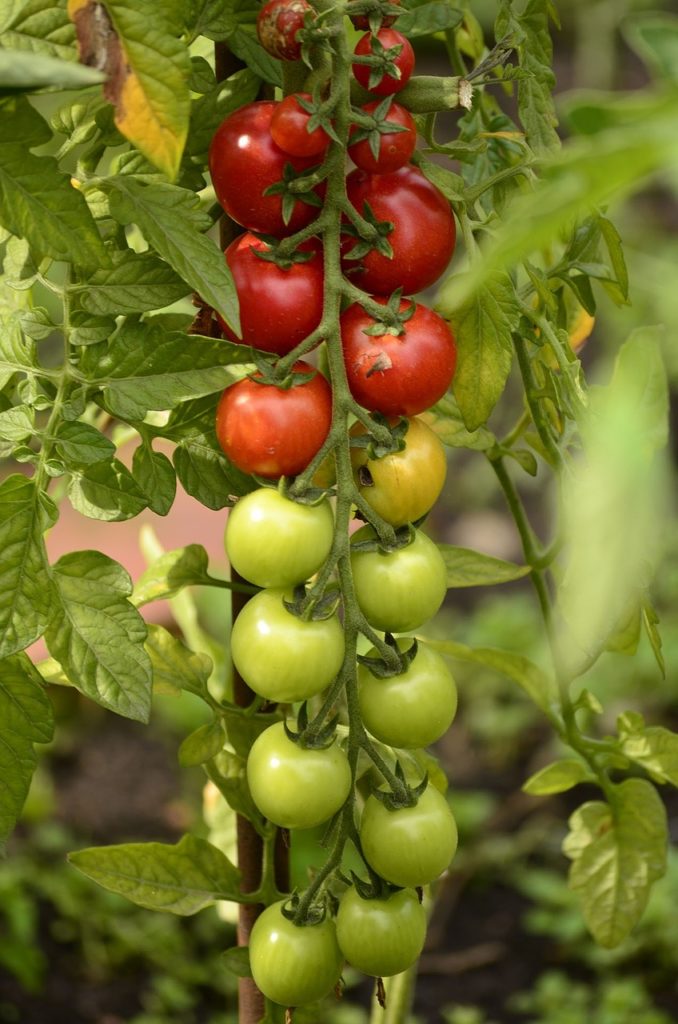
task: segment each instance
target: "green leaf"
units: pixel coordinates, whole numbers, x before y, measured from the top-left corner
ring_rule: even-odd
[[[190,131],[187,143],[187,153],[198,161],[206,159],[212,137],[222,121],[238,108],[255,100],[260,88],[261,79],[247,67],[237,72],[217,85],[192,103]]]
[[[103,82],[106,78],[100,70],[52,57],[6,50],[0,48],[0,95],[23,92],[31,92],[50,87],[76,89]]]
[[[0,485],[0,548],[2,555],[0,574],[0,657],[4,658],[26,648],[44,633],[52,613],[52,590],[43,537],[43,532],[57,520],[57,511],[51,500],[37,491],[33,481],[17,474],[7,477]]]
[[[238,27],[248,28],[254,33],[257,16],[260,6],[257,0],[191,0],[188,26],[193,38],[200,34],[216,41],[227,39],[234,34]]]
[[[178,638],[159,625],[148,624],[148,635],[145,646],[151,660],[154,692],[176,697],[184,690],[200,697],[209,702],[207,683],[212,670],[212,663],[208,656],[200,652],[193,652]]]
[[[45,692],[43,680],[26,655],[18,654],[0,661],[0,771],[3,783],[0,787],[0,847],[4,844],[15,825],[26,798],[37,761],[34,744],[51,742],[53,734],[53,717],[51,704]]]
[[[645,601],[642,610],[642,623],[649,640],[654,656],[663,678],[666,678],[666,669],[665,662],[662,651],[662,639],[658,629],[659,619],[657,614],[652,605]]]
[[[68,854],[69,862],[84,874],[108,890],[124,896],[132,902],[148,909],[165,911],[184,916],[193,914],[219,900],[239,900],[239,872],[222,852],[204,840],[186,834],[177,844],[149,843],[134,843],[87,849]]]
[[[495,585],[519,579],[529,574],[530,566],[522,566],[489,556],[473,550],[440,543],[438,546],[447,567],[447,588],[454,588]]]
[[[572,861],[569,880],[570,887],[579,898],[586,923],[597,942],[608,949],[618,946],[629,934],[640,918],[646,906],[651,885],[664,874],[666,865],[667,829],[665,809],[655,789],[649,782],[638,779],[629,779],[613,787],[614,801],[612,806],[599,801],[586,803],[573,814],[569,821],[570,831],[563,844],[563,851]]]
[[[141,445],[134,451],[132,472],[135,479],[146,496],[149,508],[158,515],[166,516],[172,506],[176,491],[176,478],[174,469],[170,460],[164,453],[154,451],[149,447]]]
[[[235,332],[239,334],[239,314],[237,296],[231,273],[216,242],[202,233],[210,224],[200,206],[199,198],[192,192],[175,186],[157,183],[145,185],[125,176],[121,175],[99,181],[99,186],[109,194],[111,214],[120,224],[136,223],[151,246],[205,301],[220,313]]]
[[[81,362],[81,370],[86,377],[103,388],[107,405],[113,414],[124,419],[136,420],[143,419],[149,410],[168,410],[187,400],[222,391],[234,378],[228,369],[228,365],[239,365],[252,360],[252,350],[245,346],[176,331],[168,331],[163,324],[151,322],[127,322],[108,342],[89,347]]]
[[[13,234],[28,241],[34,254],[71,262],[84,267],[107,266],[108,258],[96,226],[82,193],[71,185],[69,175],[61,172],[54,158],[46,155],[35,156],[30,149],[49,140],[51,136],[48,126],[23,97],[0,100],[0,117],[3,123],[3,132],[0,138],[0,223]]]
[[[0,439],[16,443],[31,437],[34,431],[34,410],[27,405],[19,405],[0,413]]]
[[[245,494],[254,489],[257,485],[253,478],[243,473],[230,463],[221,451],[216,440],[216,435],[211,431],[202,435],[194,435],[180,441],[175,450],[173,457],[174,465],[179,479],[186,492],[207,507],[216,510],[233,504],[233,498]]]
[[[464,203],[466,192],[464,178],[445,167],[425,159],[421,161],[420,168],[427,178],[440,189],[448,200],[453,203]]]
[[[660,79],[668,79],[674,82],[678,81],[678,17],[668,12],[658,13],[650,13],[642,12],[626,18],[622,24],[622,31],[627,42],[645,63],[653,75]]]
[[[219,718],[215,718],[210,723],[206,723],[200,726],[192,733],[183,740],[178,752],[178,761],[183,768],[203,764],[216,756],[224,746],[225,738],[223,727]]]
[[[397,30],[409,38],[414,38],[432,34],[455,28],[464,18],[463,12],[448,5],[449,4],[440,0],[433,0],[405,11],[398,17]]]
[[[131,581],[123,567],[98,551],[81,551],[63,556],[52,568],[57,598],[55,611],[46,634],[49,652],[61,665],[72,684],[84,694],[99,704],[127,718],[147,722],[150,711],[152,674],[150,659],[143,646],[148,631],[139,613],[127,599],[132,591]]]
[[[421,416],[438,435],[444,444],[454,448],[466,448],[478,451],[488,451],[496,445],[496,439],[492,433],[483,426],[473,431],[468,431],[465,426],[458,406],[452,395],[449,394]]]
[[[71,422],[63,421],[58,425],[55,435],[55,449],[64,462],[71,467],[87,466],[99,462],[110,462],[116,450],[112,441],[91,425],[77,421]]]
[[[661,726],[645,726],[641,716],[633,716],[628,714],[618,717],[618,727],[621,743],[620,748],[622,753],[644,769],[654,781],[661,784],[668,783],[678,787],[678,735]],[[640,718],[640,724],[635,720]]]
[[[222,709],[223,719],[229,742],[237,754],[242,758],[246,760],[252,745],[258,736],[270,726],[283,719],[280,712],[266,712],[251,714],[245,714],[227,707]]]
[[[197,543],[165,553],[146,570],[137,580],[131,601],[138,607],[156,600],[162,600],[173,596],[186,586],[208,585],[213,581],[207,572],[208,558],[205,548]]]
[[[123,521],[134,517],[146,508],[148,503],[147,498],[128,469],[117,458],[109,462],[98,461],[73,476],[68,487],[68,497],[74,509],[87,517],[107,522]]]
[[[228,971],[240,978],[252,976],[249,958],[249,951],[247,947],[239,946],[227,949],[223,955],[223,961],[224,965]]]
[[[554,680],[540,668],[528,659],[517,653],[491,648],[471,648],[465,645],[451,641],[439,641],[426,637],[426,643],[443,653],[453,658],[482,665],[508,677],[518,684],[538,707],[548,715],[551,715],[558,695]]]
[[[596,780],[582,760],[573,759],[562,759],[546,766],[532,775],[522,786],[523,791],[531,795],[549,795],[564,792],[583,782],[591,782]]]
[[[523,36],[518,47],[520,66],[529,73],[518,81],[518,109],[521,122],[526,131],[529,144],[538,155],[544,155],[558,148],[560,144],[555,128],[557,123],[552,93],[555,85],[555,76],[553,70],[553,49],[549,31],[550,3],[543,0],[528,0],[525,10],[518,18],[519,26]]]
[[[470,298],[460,305],[448,302],[445,289],[437,306],[450,321],[457,343],[457,365],[453,386],[454,395],[467,428],[471,432],[485,423],[503,391],[511,368],[513,351],[512,332],[518,326],[519,312],[514,287],[508,275],[497,274]]]
[[[8,50],[19,50],[34,54],[45,54],[71,61],[76,61],[76,51],[74,46],[75,32],[67,12],[67,0],[54,0],[48,4],[43,0],[5,0],[0,8],[0,46]]]
[[[238,27],[228,39],[230,49],[238,57],[262,80],[274,86],[282,87],[282,79],[281,62],[274,59],[263,49],[257,38]]]
[[[114,266],[110,269],[99,269],[90,276],[85,284],[72,286],[68,291],[76,295],[79,303],[85,311],[99,316],[114,315],[148,311],[169,305],[188,294],[188,287],[169,265],[149,252],[140,254],[130,251],[114,255]]]
[[[253,802],[247,782],[245,764],[245,758],[238,755],[224,748],[216,757],[205,765],[205,770],[208,777],[217,787],[229,805],[235,812],[248,818],[258,832],[263,833],[264,819]]]

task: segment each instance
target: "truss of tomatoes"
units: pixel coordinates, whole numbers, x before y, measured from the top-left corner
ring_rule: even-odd
[[[438,612],[447,591],[447,572],[440,550],[417,525],[437,500],[445,481],[446,459],[438,436],[420,416],[448,392],[456,368],[456,342],[446,321],[412,296],[434,284],[447,268],[455,247],[455,221],[447,200],[412,162],[417,131],[410,111],[395,99],[415,69],[410,42],[394,27],[393,3],[382,5],[380,28],[373,32],[375,4],[364,2],[354,14],[355,27],[368,29],[355,46],[352,74],[374,98],[355,110],[347,151],[355,167],[346,177],[347,198],[359,215],[378,227],[379,242],[372,249],[348,223],[341,247],[342,273],[368,297],[343,309],[339,326],[348,386],[356,402],[394,432],[392,451],[377,450],[361,421],[351,429],[355,492],[378,519],[396,528],[397,544],[384,549],[374,526],[367,522],[352,537],[351,568],[356,601],[370,629],[384,633],[398,660],[387,665],[375,647],[361,660],[357,675],[361,719],[370,736],[395,759],[436,742],[451,725],[457,706],[456,685],[441,655],[408,636]],[[309,609],[304,602],[305,584],[326,564],[334,545],[334,514],[328,497],[292,500],[283,484],[318,463],[333,420],[331,384],[313,364],[298,358],[283,381],[271,379],[265,366],[225,389],[218,402],[215,433],[225,454],[239,469],[282,486],[261,486],[239,500],[229,515],[224,543],[231,566],[260,589],[239,614],[232,631],[231,653],[237,671],[259,698],[286,706],[318,697],[336,681],[345,661],[344,633],[336,602],[325,598]],[[426,915],[416,891],[445,872],[456,851],[457,829],[446,799],[429,781],[408,778],[403,800],[383,791],[383,780],[367,788],[359,826],[360,848],[371,877],[334,894],[328,912],[299,918],[294,901],[275,903],[259,915],[250,939],[250,962],[255,983],[268,998],[285,1006],[306,1005],[326,995],[337,984],[344,961],[375,978],[405,971],[420,956],[426,933]],[[241,338],[222,320],[224,338],[282,357],[323,338],[323,250],[315,236],[281,259],[275,243],[313,224],[323,200],[322,175],[316,175],[333,138],[319,98],[303,91],[275,101],[251,102],[226,118],[213,137],[208,160],[216,195],[226,213],[246,230],[225,250],[240,302]],[[356,781],[338,731],[307,742],[285,721],[268,726],[254,741],[247,760],[247,781],[256,808],[272,823],[288,830],[320,826],[341,812]],[[268,0],[258,16],[258,34],[264,48],[280,60],[298,60],[315,16],[307,0]],[[305,193],[289,186],[298,178],[308,178]]]

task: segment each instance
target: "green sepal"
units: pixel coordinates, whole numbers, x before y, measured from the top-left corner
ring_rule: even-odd
[[[391,666],[381,657],[371,657],[367,655],[357,655],[357,661],[368,669],[373,676],[380,679],[391,678],[405,673],[416,657],[418,650],[418,642],[415,637],[411,646],[406,651],[400,651],[399,647],[392,634],[386,633],[384,642],[397,653],[399,660],[399,665]]]

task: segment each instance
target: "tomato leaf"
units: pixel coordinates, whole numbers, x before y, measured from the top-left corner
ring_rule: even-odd
[[[83,422],[73,422],[61,421],[55,433],[55,449],[69,468],[85,466],[100,462],[110,462],[115,453],[115,447],[112,441],[95,428]]]
[[[100,552],[82,551],[65,555],[52,566],[56,595],[54,613],[46,634],[47,645],[51,655],[59,662],[72,685],[97,703],[125,717],[144,722],[149,720],[152,675],[150,659],[143,646],[147,632],[143,619],[128,600],[132,587],[129,577],[121,565]]]
[[[666,676],[666,666],[662,651],[662,639],[658,629],[659,618],[654,608],[649,602],[645,602],[642,609],[642,623],[651,645],[657,664],[663,678]]]
[[[148,500],[131,473],[117,458],[109,461],[99,461],[73,473],[68,488],[68,497],[74,509],[87,517],[107,522],[123,521],[135,517],[148,506]]]
[[[50,56],[25,53],[0,49],[0,96],[23,92],[34,92],[46,88],[62,88],[75,89],[101,83],[105,77],[100,70]]]
[[[109,269],[99,269],[89,276],[86,283],[71,286],[69,292],[77,297],[78,302],[86,312],[102,316],[119,315],[156,309],[171,304],[187,294],[189,287],[168,264],[151,253],[138,254],[129,250],[113,254],[113,267]]]
[[[478,586],[489,586],[517,580],[529,574],[530,566],[522,566],[489,556],[473,550],[446,544],[437,545],[443,556],[447,569],[448,588],[456,588]]]
[[[211,722],[201,725],[184,739],[179,748],[178,755],[179,764],[183,767],[188,767],[203,764],[216,756],[224,746],[225,736],[220,718],[214,718]]]
[[[207,572],[208,560],[207,553],[202,545],[193,544],[167,552],[154,562],[139,578],[135,586],[131,601],[138,607],[155,600],[165,599],[173,596],[186,586],[201,585],[208,585],[213,581]]]
[[[436,432],[444,444],[454,448],[466,448],[478,451],[488,451],[496,445],[496,439],[492,433],[483,426],[473,431],[469,431],[465,426],[458,406],[452,395],[448,394],[440,401],[430,409],[421,415],[422,419]]]
[[[3,659],[0,665],[0,771],[3,781],[0,791],[0,848],[15,825],[27,795],[37,761],[33,744],[50,742],[53,735],[53,717],[51,703],[44,690],[44,681],[26,655],[19,654]]]
[[[223,963],[227,970],[239,977],[251,977],[251,970],[249,958],[249,951],[247,947],[238,946],[226,950],[223,955]]]
[[[146,497],[150,509],[158,515],[167,515],[172,506],[176,491],[176,477],[172,463],[166,455],[142,444],[134,451],[132,472],[136,481]]]
[[[132,902],[148,909],[165,911],[184,916],[193,914],[219,900],[239,900],[239,872],[223,853],[205,840],[186,834],[177,844],[173,845],[154,842],[125,844],[85,849],[68,854],[68,861],[81,872],[108,890],[124,896]]]
[[[678,19],[675,14],[668,12],[652,13],[639,12],[623,19],[621,28],[626,41],[644,62],[651,73],[660,80],[678,81]]]
[[[149,624],[145,648],[150,658],[153,676],[153,692],[171,696],[179,696],[183,690],[192,693],[202,698],[209,704],[209,695],[207,689],[207,681],[212,671],[212,660],[204,653],[191,651],[183,642],[159,625]]]
[[[235,812],[248,818],[259,833],[263,835],[264,827],[264,820],[253,801],[247,781],[245,766],[245,759],[227,750],[222,750],[218,755],[205,765],[205,770],[208,777],[217,787],[229,805]]]
[[[583,761],[575,759],[562,759],[546,766],[532,775],[522,786],[523,791],[531,795],[549,795],[564,792],[583,782],[595,782],[595,778]]]
[[[400,14],[397,21],[397,30],[409,38],[413,38],[428,35],[455,28],[464,18],[463,12],[450,6],[446,3],[439,0],[431,0],[431,2],[421,4]]]
[[[213,429],[206,430],[204,434],[196,434],[181,440],[175,450],[173,457],[174,465],[179,479],[186,492],[207,507],[216,510],[233,504],[233,499],[255,489],[257,484],[254,478],[241,472],[225,457],[219,446]]]
[[[68,17],[65,0],[57,0],[48,4],[41,0],[10,0],[0,8],[0,46],[8,51],[17,50],[32,54],[44,54],[75,62],[76,56],[74,45],[75,35],[74,28]]]
[[[653,781],[661,784],[668,783],[678,787],[678,734],[660,726],[646,726],[641,715],[628,713],[618,717],[618,729],[621,742],[620,749],[623,754],[644,769],[649,774]]]
[[[628,935],[639,919],[646,905],[652,883],[664,875],[666,864],[667,834],[666,811],[655,789],[649,782],[638,779],[629,779],[613,787],[614,800],[612,806],[600,801],[586,803],[572,815],[569,822],[570,832],[563,844],[563,851],[572,861],[569,879],[570,887],[579,898],[586,923],[597,942],[608,949],[618,946]]]

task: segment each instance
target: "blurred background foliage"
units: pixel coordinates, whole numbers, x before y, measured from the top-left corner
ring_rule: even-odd
[[[203,778],[199,768],[179,773],[175,751],[184,736],[203,721],[202,704],[189,696],[158,697],[149,729],[105,714],[72,691],[55,690],[58,736],[43,758],[19,828],[0,867],[0,1023],[13,1024],[234,1024],[237,980],[226,968],[220,952],[233,943],[233,921],[209,909],[190,919],[149,913],[95,886],[66,864],[65,852],[95,842],[174,838],[186,828],[217,831],[226,847],[233,839],[209,796],[203,818]],[[520,786],[529,775],[562,753],[535,706],[510,681],[476,665],[459,665],[460,710],[457,722],[436,750],[451,781],[451,801],[460,825],[461,845],[452,873],[439,887],[411,1020],[443,1024],[670,1024],[678,1018],[678,854],[671,855],[668,873],[654,888],[649,906],[636,932],[616,950],[602,950],[592,942],[566,881],[566,863],[560,849],[567,817],[585,791],[543,799],[524,795]],[[624,243],[631,284],[631,306],[620,308],[602,298],[582,359],[589,379],[606,378],[609,359],[635,326],[666,324],[664,352],[673,392],[673,419],[678,385],[678,288],[678,170],[655,176],[642,193],[610,210]],[[606,652],[585,682],[604,707],[600,733],[613,732],[617,714],[627,710],[641,711],[648,722],[678,729],[678,526],[673,518],[664,532],[652,599],[659,616],[667,674],[662,681],[648,640],[642,635],[635,657]],[[649,73],[625,41],[634,14],[674,7],[656,0],[573,0],[559,6],[563,29],[554,33],[558,95],[573,89],[633,90],[647,85]],[[520,561],[519,541],[484,456],[461,450],[453,454],[445,493],[432,516],[432,528],[440,539]],[[454,591],[436,628],[466,644],[515,650],[540,663],[544,655],[543,630],[530,584],[520,580],[500,588]],[[173,609],[189,640],[222,639],[229,599],[213,592],[184,597]],[[324,1007],[323,1024],[368,1024],[371,985],[349,974],[344,1000]],[[520,479],[531,514],[547,535],[553,497],[541,474]],[[293,870],[300,879],[312,859],[313,835],[303,835],[293,848]],[[515,418],[519,391],[510,384],[496,416],[509,425]],[[444,52],[442,42],[426,39],[417,57],[433,70]],[[474,0],[472,10],[489,31],[495,11],[494,0]],[[672,836],[678,832],[678,796],[665,790]],[[672,489],[675,494],[675,435]]]

